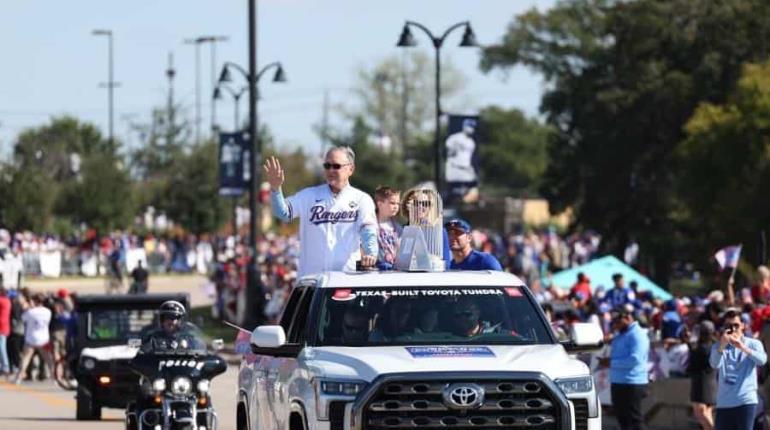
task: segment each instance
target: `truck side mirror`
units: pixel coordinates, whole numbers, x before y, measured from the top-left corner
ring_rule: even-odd
[[[568,352],[590,351],[602,348],[603,344],[603,333],[601,327],[593,323],[574,323],[570,330],[570,338],[568,341],[562,342],[562,344]]]
[[[259,326],[252,332],[250,342],[253,347],[264,348],[277,348],[284,345],[286,342],[286,335],[282,326],[278,325],[265,325]]]

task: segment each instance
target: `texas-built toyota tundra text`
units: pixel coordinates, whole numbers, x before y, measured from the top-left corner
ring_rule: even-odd
[[[570,342],[559,343],[530,292],[517,277],[500,271],[415,273],[399,272],[349,273],[333,272],[300,279],[290,297],[279,325],[257,327],[250,336],[251,350],[240,363],[237,418],[238,430],[303,429],[505,428],[564,429],[601,429],[600,407],[589,369],[584,363],[568,355],[567,350],[600,347],[602,336],[598,325],[576,324]]]

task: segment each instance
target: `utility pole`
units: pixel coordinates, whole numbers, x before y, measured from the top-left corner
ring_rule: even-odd
[[[321,132],[321,150],[320,157],[323,158],[327,149],[327,146],[329,146],[328,138],[329,122],[329,92],[328,88],[324,90],[323,107],[322,117]]]
[[[409,59],[407,50],[402,50],[402,67],[401,81],[402,85],[401,98],[401,112],[399,120],[400,131],[401,149],[402,154],[406,153],[405,149],[408,143],[407,114],[408,116],[408,90],[409,92],[407,77],[408,59]]]
[[[111,145],[114,145],[114,88],[120,85],[114,81],[113,52],[113,34],[111,30],[100,29],[92,31],[92,35],[99,36],[107,36],[108,40],[108,82],[99,86],[108,88],[108,138]]]
[[[211,68],[211,92],[213,92],[217,86],[218,83],[216,55],[216,46],[217,42],[223,42],[228,40],[228,37],[224,36],[208,36],[200,38],[204,42],[210,43],[211,48],[210,52]],[[216,103],[212,103],[210,111],[211,113],[211,133],[213,137],[216,130]]]
[[[176,132],[175,117],[174,94],[173,82],[176,74],[173,64],[173,52],[169,52],[168,57],[168,67],[166,71],[166,75],[168,80],[168,90],[167,113],[168,121],[166,141],[166,145],[169,146],[174,143],[174,135]]]
[[[190,45],[195,45],[195,117],[194,121],[195,129],[195,143],[197,144],[200,140],[200,120],[201,122],[200,113],[200,99],[201,101],[200,92],[200,43],[201,45],[200,37],[193,39],[186,39],[183,43]]]

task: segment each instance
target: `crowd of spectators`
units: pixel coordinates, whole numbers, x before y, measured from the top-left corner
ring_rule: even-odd
[[[17,383],[35,378],[39,380],[44,380],[53,376],[53,363],[63,357],[74,332],[73,302],[72,297],[66,289],[61,289],[54,293],[34,293],[27,288],[15,289],[7,289],[0,284],[0,375]]]

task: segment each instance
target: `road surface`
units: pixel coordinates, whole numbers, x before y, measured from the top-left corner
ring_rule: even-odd
[[[103,408],[102,421],[76,421],[74,391],[64,391],[52,381],[36,382],[26,382],[16,386],[3,380],[0,383],[0,428],[11,430],[77,430],[86,429],[113,430],[124,429],[123,410]],[[212,381],[212,401],[219,416],[219,430],[235,429],[235,395],[237,383],[237,366],[231,365],[226,372]]]
[[[103,420],[97,422],[75,421],[75,391],[64,391],[51,380],[42,382],[26,382],[21,385],[14,385],[1,378],[0,383],[0,429],[25,430],[124,429],[124,411],[116,409],[103,409]],[[211,305],[212,299],[208,297],[203,288],[207,278],[197,275],[173,275],[169,276],[150,276],[149,293],[170,293],[185,292],[190,294],[192,307]],[[235,395],[237,383],[237,366],[230,366],[226,372],[212,381],[212,400],[220,419],[219,429],[235,429]],[[24,283],[34,292],[55,292],[62,287],[80,294],[104,294],[105,280],[101,278],[64,279],[29,279]]]

